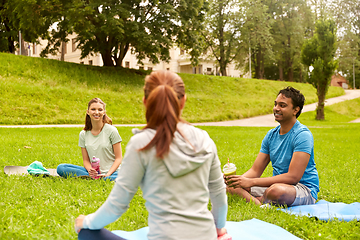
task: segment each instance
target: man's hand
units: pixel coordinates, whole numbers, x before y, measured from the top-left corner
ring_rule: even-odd
[[[250,191],[249,187],[250,189],[253,185],[254,186],[252,178],[247,178],[241,175],[230,175],[232,176],[227,176],[226,180],[226,184],[230,187],[236,188],[240,188],[240,187],[245,189],[246,191]]]

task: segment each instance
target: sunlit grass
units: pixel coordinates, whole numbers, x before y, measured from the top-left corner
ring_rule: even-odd
[[[107,103],[107,112],[116,124],[133,123],[145,123],[144,110],[142,101],[144,78],[150,72],[139,70],[91,66],[58,61],[54,60],[36,58],[0,53],[0,87],[2,91],[0,97],[0,124],[6,125],[33,124],[80,124],[84,122],[86,106],[89,100],[95,97],[99,97]],[[183,116],[188,122],[220,121],[238,119],[271,113],[273,102],[279,90],[289,85],[299,89],[305,94],[307,104],[316,102],[316,91],[310,84],[294,83],[275,81],[190,74],[180,74],[186,84],[187,101]],[[327,97],[332,97],[344,94],[343,88],[330,87]]]
[[[338,103],[325,107],[325,120],[321,121],[315,120],[316,114],[314,111],[310,112],[302,113],[299,118],[300,121],[306,125],[311,126],[326,126],[341,125],[347,123],[360,117],[360,98],[355,99]]]
[[[0,192],[1,203],[0,222],[2,229],[0,233],[0,239],[77,239],[73,227],[74,219],[80,214],[88,214],[94,211],[104,202],[112,187],[112,182],[97,181],[77,179],[43,178],[27,176],[8,176],[0,174],[1,187]],[[310,128],[314,136],[315,142],[315,159],[320,178],[320,188],[319,199],[324,199],[328,201],[349,203],[359,201],[360,183],[360,168],[359,163],[360,133],[360,124],[347,124],[343,126],[322,127]],[[77,144],[80,128],[69,128],[7,129],[1,128],[0,133],[4,147],[0,149],[0,169],[7,165],[27,165],[36,160],[41,161],[46,168],[55,168],[58,164],[66,162],[81,165],[81,153]],[[248,204],[238,198],[229,196],[229,221],[240,221],[254,218],[275,224],[304,239],[358,239],[360,235],[359,230],[360,222],[345,222],[334,221],[329,223],[305,217],[298,217],[271,209],[262,209],[252,204]],[[237,165],[238,174],[246,171],[252,164],[259,151],[262,138],[270,128],[242,127],[201,127],[208,132],[217,145],[219,156],[222,164],[226,163],[228,158]],[[106,228],[112,230],[135,230],[147,225],[147,214],[140,190],[131,203],[130,208],[124,216]],[[119,127],[118,129],[123,140],[123,151],[132,134],[130,127]],[[265,176],[270,176],[272,171],[270,166],[265,172]],[[23,148],[27,146],[32,148]]]
[[[0,124],[38,124],[83,123],[87,102],[94,97],[101,97],[107,104],[107,111],[116,123],[145,123],[144,110],[142,105],[143,83],[146,72],[126,69],[103,68],[0,53],[0,86],[2,90],[0,110]],[[0,226],[0,239],[77,239],[73,227],[74,219],[80,214],[88,214],[96,210],[105,200],[113,186],[112,182],[77,179],[46,178],[26,176],[9,176],[0,173]],[[349,203],[359,201],[360,183],[359,149],[360,145],[360,124],[349,124],[348,122],[360,116],[360,99],[325,107],[325,121],[314,121],[314,112],[304,113],[298,119],[310,127],[315,139],[315,159],[320,177],[320,199]],[[280,88],[291,85],[301,90],[306,97],[308,103],[316,102],[315,88],[307,84],[186,74],[180,74],[185,81],[188,100],[183,115],[185,120],[192,122],[228,120],[271,113],[273,101]],[[2,143],[0,150],[0,168],[9,165],[20,165],[25,166],[36,160],[42,162],[46,168],[54,168],[61,163],[82,164],[80,149],[77,145],[80,128],[50,128],[12,129],[0,128]],[[354,221],[347,223],[335,221],[329,223],[305,217],[298,217],[271,209],[263,209],[248,203],[230,195],[228,221],[240,221],[254,218],[275,224],[304,239],[360,239],[359,223]],[[216,144],[221,162],[225,164],[228,158],[237,165],[239,174],[249,169],[260,149],[261,140],[270,128],[218,127],[201,127],[208,132]],[[107,227],[111,230],[121,229],[129,231],[138,229],[147,225],[147,213],[140,189],[130,204],[130,209],[118,220]],[[117,127],[123,140],[122,145],[123,151],[132,134],[130,127]],[[330,88],[328,98],[343,94],[342,88]],[[271,176],[272,168],[267,168],[263,176]]]

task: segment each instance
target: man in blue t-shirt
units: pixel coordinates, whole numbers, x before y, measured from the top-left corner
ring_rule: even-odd
[[[248,201],[252,201],[259,205],[264,203],[268,203],[291,206],[301,205],[314,204],[317,199],[317,195],[319,191],[319,179],[314,160],[314,144],[313,137],[309,129],[300,123],[297,119],[301,112],[304,104],[305,98],[299,91],[291,87],[280,90],[275,102],[273,109],[275,120],[281,124],[269,131],[263,140],[260,151],[252,167],[242,175],[235,175],[226,177],[225,181],[228,186],[227,190],[229,193],[238,195],[244,198]],[[273,168],[273,176],[260,178],[270,161]]]

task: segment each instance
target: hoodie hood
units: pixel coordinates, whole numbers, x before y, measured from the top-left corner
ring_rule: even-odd
[[[215,145],[209,136],[207,132],[200,129],[194,127],[188,124],[179,122],[177,126],[177,131],[175,132],[173,140],[170,146],[169,153],[165,155],[162,160],[170,174],[174,177],[179,177],[187,174],[195,170],[208,160],[212,160],[215,156]],[[133,134],[141,132],[151,134],[150,141],[155,135],[156,131],[153,129],[146,129],[142,131],[138,130],[134,130]]]

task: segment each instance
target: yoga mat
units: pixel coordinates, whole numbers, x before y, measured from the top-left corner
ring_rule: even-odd
[[[287,213],[296,215],[301,216],[315,217],[320,220],[329,221],[333,220],[336,218],[339,220],[347,221],[355,220],[360,221],[360,203],[356,202],[351,204],[347,204],[339,202],[340,203],[334,203],[323,200],[319,200],[316,204],[310,205],[306,205],[290,207],[284,209],[278,208]]]
[[[27,175],[29,174],[27,170],[27,167],[29,166],[5,166],[4,169],[5,174],[10,175],[14,175],[12,174],[19,175]],[[56,169],[47,168],[47,169],[50,173],[51,176],[60,176],[57,173]]]
[[[280,227],[254,218],[254,219],[242,221],[241,222],[227,221],[225,227],[229,235],[231,235],[233,240],[239,240],[243,239],[248,240],[277,240],[281,239],[292,240],[297,240],[301,239],[297,237]],[[148,227],[144,227],[135,231],[129,232],[118,230],[112,231],[113,233],[126,239],[133,240],[147,240]]]

